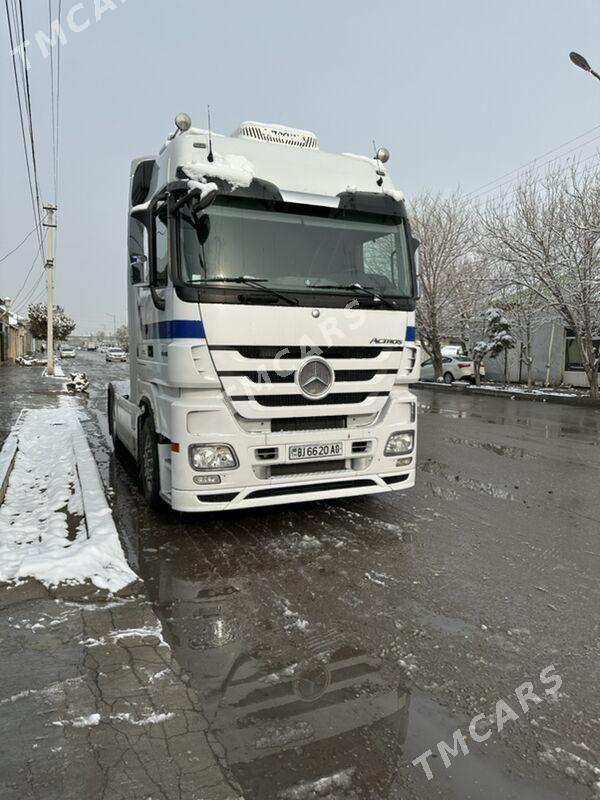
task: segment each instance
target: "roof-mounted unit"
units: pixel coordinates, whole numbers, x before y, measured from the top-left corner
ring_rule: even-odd
[[[255,122],[250,121],[248,122],[243,122],[232,135],[236,138],[243,138],[258,141],[282,144],[300,148],[318,150],[319,146],[315,134],[309,131],[291,128],[280,125]]]

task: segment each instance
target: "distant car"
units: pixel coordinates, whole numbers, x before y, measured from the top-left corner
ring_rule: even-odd
[[[451,384],[456,381],[467,381],[473,383],[475,380],[475,369],[473,360],[468,357],[462,356],[445,356],[442,357],[442,376],[444,383]],[[421,380],[427,381],[431,381],[435,380],[433,361],[432,359],[428,359],[421,364]],[[485,369],[483,365],[480,365],[480,377],[485,378]]]
[[[74,348],[70,346],[64,345],[59,346],[59,354],[62,359],[72,359],[76,357],[76,352]]]
[[[446,345],[441,348],[441,352],[442,356],[467,356],[467,354],[462,346],[458,345]]]
[[[127,353],[121,348],[111,347],[106,350],[105,358],[106,362],[127,362]]]

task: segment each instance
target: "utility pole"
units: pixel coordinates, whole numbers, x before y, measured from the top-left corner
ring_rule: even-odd
[[[47,216],[43,224],[48,228],[48,248],[46,264],[47,278],[47,374],[51,376],[54,375],[54,349],[53,326],[54,284],[54,240],[56,225],[55,218],[56,206],[50,204],[44,206]]]

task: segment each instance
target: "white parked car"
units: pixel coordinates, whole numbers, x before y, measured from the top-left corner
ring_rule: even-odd
[[[455,381],[468,381],[472,383],[475,381],[475,369],[473,360],[466,356],[452,356],[444,355],[442,358],[442,376],[444,383],[451,384]],[[428,381],[432,381],[435,379],[433,361],[432,359],[428,359],[421,363],[421,380]],[[483,365],[480,365],[480,377],[485,378],[485,369]]]
[[[127,362],[127,353],[121,348],[111,347],[107,348],[105,358],[106,362]]]
[[[61,359],[72,359],[76,357],[76,352],[74,348],[70,346],[66,345],[61,345],[59,348],[59,354]]]

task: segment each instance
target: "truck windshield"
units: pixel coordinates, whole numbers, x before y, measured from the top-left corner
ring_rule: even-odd
[[[258,202],[220,198],[194,223],[187,213],[180,214],[179,234],[181,278],[187,283],[199,285],[206,280],[244,276],[260,280],[275,289],[292,292],[317,290],[320,284],[325,292],[348,292],[348,285],[357,283],[370,288],[382,296],[413,297],[413,285],[405,228],[402,218],[309,206],[290,206],[288,210],[269,210]]]

